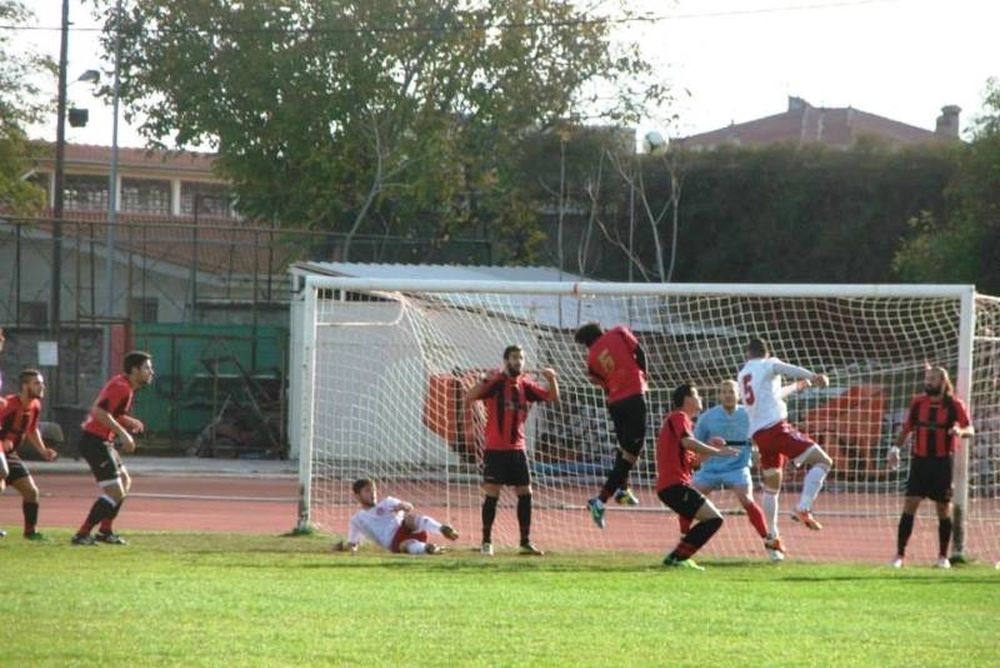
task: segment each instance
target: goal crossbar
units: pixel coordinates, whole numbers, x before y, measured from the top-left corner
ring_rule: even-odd
[[[664,283],[635,284],[600,282],[561,282],[446,280],[389,278],[363,278],[310,275],[304,277],[305,289],[337,289],[351,291],[388,291],[450,293],[534,294],[562,296],[608,295],[629,296],[725,296],[866,298],[958,298],[975,295],[975,286],[960,284],[764,284]]]

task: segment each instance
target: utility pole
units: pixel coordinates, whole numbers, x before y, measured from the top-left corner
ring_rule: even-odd
[[[105,331],[103,350],[105,377],[109,376],[112,367],[111,356],[111,330],[116,313],[115,304],[114,268],[115,258],[115,239],[117,222],[118,168],[118,141],[120,76],[121,22],[122,2],[118,0],[114,17],[115,47],[113,85],[113,116],[112,149],[110,165],[106,251],[106,295],[107,301],[106,314],[108,321]],[[131,298],[131,294],[127,293],[126,299]]]
[[[50,298],[50,329],[53,339],[58,347],[60,338],[62,267],[62,242],[63,234],[62,223],[64,204],[65,129],[66,119],[68,40],[69,18],[69,0],[63,0],[62,5],[61,36],[58,76],[57,111],[57,127],[52,238],[52,280]],[[53,370],[56,376],[52,385],[52,396],[53,404],[58,403],[60,398],[58,367]]]

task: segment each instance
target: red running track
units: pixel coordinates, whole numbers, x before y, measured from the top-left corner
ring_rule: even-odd
[[[295,526],[297,514],[297,480],[286,476],[268,478],[183,476],[171,475],[135,475],[131,493],[116,524],[121,530],[206,531],[261,533],[269,534],[286,532]],[[76,528],[85,518],[99,491],[90,474],[47,474],[33,473],[41,494],[39,530],[44,532],[45,527]],[[22,522],[20,496],[16,490],[8,488],[0,500],[0,525],[11,534],[15,534]]]
[[[150,474],[135,474],[132,493],[116,524],[121,531],[140,530],[281,534],[295,527],[297,516],[297,481],[289,475],[256,477]],[[535,509],[533,538],[542,548],[561,551],[602,550],[656,553],[667,551],[677,540],[676,517],[657,507],[640,513],[610,509],[608,529],[600,531],[593,526],[585,510]],[[863,501],[853,494],[831,494],[821,497],[820,506],[830,514],[820,515],[826,529],[813,533],[782,518],[783,535],[792,559],[843,560],[880,563],[888,560],[894,549],[896,514],[870,520],[843,513]],[[39,529],[54,527],[73,529],[82,522],[99,491],[89,474],[35,473],[35,478],[42,494]],[[705,548],[706,556],[763,557],[759,539],[743,516],[729,516],[720,534]],[[981,558],[998,559],[1000,500],[980,501],[986,519],[969,522],[967,529],[968,552]],[[443,521],[453,523],[463,534],[455,548],[473,550],[479,545],[480,509],[474,504],[449,508],[424,506],[425,511]],[[935,556],[936,523],[926,502],[910,545],[913,560],[930,561]],[[0,499],[0,526],[15,536],[22,522],[20,496],[10,488]],[[494,536],[497,547],[517,545],[511,498],[505,494]],[[382,491],[420,504],[438,498],[438,487],[426,484],[398,483]],[[336,505],[320,515],[330,531],[343,531],[353,507]],[[457,497],[475,501],[478,495],[473,485]],[[578,496],[585,500],[587,490],[580,488]],[[722,498],[721,508],[732,506]],[[343,498],[349,498],[345,483]]]

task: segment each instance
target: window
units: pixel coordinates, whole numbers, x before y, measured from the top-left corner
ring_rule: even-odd
[[[122,180],[121,205],[121,211],[149,214],[171,215],[171,183],[166,180],[159,180],[127,178]]]
[[[140,322],[157,322],[158,318],[158,300],[155,298],[133,298],[131,302],[131,312],[133,320]]]
[[[104,211],[108,210],[109,194],[109,180],[108,176],[92,175],[82,175],[66,174],[64,178],[64,208],[68,210],[87,211]]]
[[[30,302],[22,301],[19,305],[18,321],[22,325],[41,327],[45,327],[48,323],[48,302]]]
[[[199,182],[181,182],[181,191],[180,214],[194,216],[195,203],[197,199],[199,217],[232,218],[231,205],[233,196],[227,184],[219,184]]]

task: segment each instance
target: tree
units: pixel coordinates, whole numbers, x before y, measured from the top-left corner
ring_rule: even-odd
[[[924,214],[911,220],[912,234],[901,243],[894,259],[894,270],[901,279],[917,282],[952,282],[975,283],[979,289],[992,294],[1000,294],[1000,79],[990,79],[987,84],[983,115],[976,119],[970,130],[971,142],[962,150],[959,169],[947,192],[952,203],[949,215],[943,217]]]
[[[0,210],[6,213],[23,214],[39,210],[44,204],[44,190],[23,178],[30,167],[30,158],[35,152],[27,140],[26,127],[40,119],[48,107],[40,101],[40,91],[31,81],[31,76],[41,70],[52,70],[53,65],[50,60],[35,54],[15,50],[10,31],[0,31]],[[0,24],[23,24],[32,16],[19,0],[0,0]]]
[[[528,260],[538,240],[537,215],[518,186],[514,167],[527,137],[559,123],[595,117],[616,122],[635,121],[649,105],[665,103],[667,91],[634,47],[616,47],[608,17],[559,0],[259,0],[237,4],[196,0],[126,0],[123,16],[108,20],[103,40],[109,50],[116,30],[121,29],[121,94],[128,118],[142,118],[141,131],[153,145],[180,149],[206,143],[219,150],[218,170],[234,183],[243,212],[311,228],[355,234],[363,231],[445,237],[489,224],[514,259]],[[115,0],[94,0],[99,13],[111,12]],[[630,16],[624,0],[613,9],[617,18]]]

